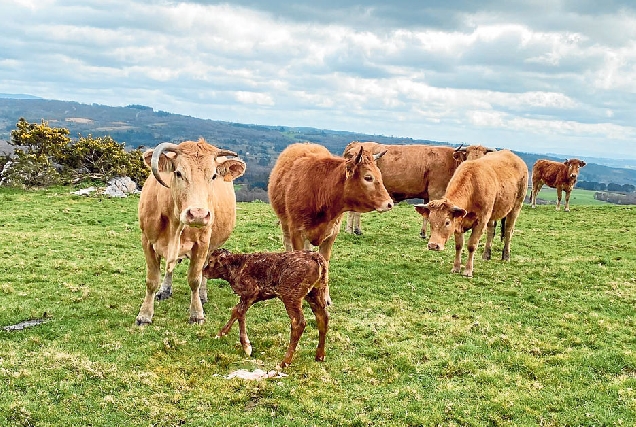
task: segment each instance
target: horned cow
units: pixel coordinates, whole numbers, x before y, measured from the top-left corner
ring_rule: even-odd
[[[478,158],[494,150],[478,145],[464,147],[460,146],[456,149],[449,146],[439,146],[419,144],[401,145],[386,145],[375,142],[365,142],[353,141],[347,145],[343,153],[343,157],[350,158],[362,147],[376,154],[386,150],[386,154],[377,161],[377,165],[381,172],[385,187],[395,202],[413,198],[420,198],[426,201],[442,197],[449,181],[459,164],[464,161]],[[349,212],[346,225],[345,232],[362,235],[360,216],[360,212]],[[420,236],[426,238],[428,221],[424,216]]]
[[[217,336],[227,335],[236,319],[239,323],[241,344],[246,354],[250,357],[252,349],[246,330],[245,315],[250,306],[256,302],[278,297],[284,304],[291,321],[291,332],[289,345],[283,360],[280,365],[284,367],[290,364],[299,340],[302,335],[306,325],[302,309],[303,299],[308,302],[315,316],[319,334],[319,342],[314,360],[325,361],[325,343],[328,326],[328,314],[326,310],[327,274],[327,263],[319,253],[308,251],[298,251],[279,253],[264,253],[234,254],[224,249],[217,249],[209,255],[208,265],[202,270],[206,277],[223,279],[229,282],[234,292],[240,297],[240,301],[234,308],[228,322],[219,332]]]
[[[180,144],[164,143],[144,153],[144,160],[151,167],[152,173],[145,182],[139,199],[138,214],[146,263],[146,294],[136,320],[137,325],[151,324],[154,311],[154,301],[161,279],[160,262],[165,257],[165,277],[157,297],[165,297],[171,294],[173,270],[180,259],[186,257],[190,258],[187,279],[191,290],[190,321],[199,324],[204,322],[202,300],[208,299],[202,272],[209,250],[221,246],[228,238],[236,223],[236,199],[232,181],[244,173],[246,163],[237,159],[229,159],[223,156],[237,156],[234,152],[217,148],[201,139],[197,142],[189,141]]]
[[[483,258],[490,259],[492,242],[494,237],[496,220],[505,218],[504,243],[502,260],[510,260],[510,243],[516,220],[522,208],[528,184],[528,170],[523,160],[509,150],[501,150],[478,159],[464,162],[460,165],[451,179],[443,197],[425,204],[415,205],[416,211],[429,219],[431,226],[431,237],[428,244],[429,250],[443,250],[447,242],[454,233],[456,253],[452,272],[461,272],[461,254],[464,244],[464,231],[472,230],[468,243],[468,256],[463,274],[469,278],[473,275],[474,254],[482,234],[487,229],[487,237]]]
[[[562,191],[565,191],[565,204],[564,211],[569,212],[569,206],[570,194],[577,180],[580,168],[586,166],[585,162],[578,159],[569,159],[562,163],[543,159],[538,159],[533,166],[532,175],[532,208],[536,207],[536,197],[542,186],[545,184],[557,190],[557,199],[556,210],[560,210]]]

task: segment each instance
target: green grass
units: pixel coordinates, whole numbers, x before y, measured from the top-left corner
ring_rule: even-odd
[[[571,192],[570,201],[570,206],[579,205],[583,205],[587,206],[594,205],[607,205],[607,202],[601,201],[594,198],[595,191],[579,189],[575,189]],[[557,197],[556,189],[545,186],[543,186],[537,196],[538,199],[542,199],[550,202],[556,205]],[[565,205],[565,191],[562,194],[562,205]],[[531,195],[531,191],[529,188],[528,195],[529,197]]]
[[[452,274],[452,244],[443,252],[428,251],[419,236],[420,218],[411,207],[402,203],[389,213],[362,215],[364,236],[339,235],[331,262],[331,315],[325,363],[313,361],[318,331],[307,306],[308,325],[286,377],[255,382],[223,378],[235,369],[273,369],[283,356],[289,337],[289,321],[280,300],[257,303],[247,314],[247,325],[254,350],[251,358],[243,356],[236,325],[224,339],[213,338],[238,299],[222,281],[210,281],[205,326],[188,325],[189,292],[185,280],[185,265],[177,266],[173,299],[157,302],[153,324],[143,329],[133,325],[144,294],[144,264],[136,218],[137,199],[78,198],[63,188],[36,193],[0,189],[0,248],[4,265],[0,273],[0,327],[47,315],[47,323],[18,332],[0,331],[0,425],[17,426],[339,426],[485,426],[600,426],[636,424],[636,348],[634,308],[636,304],[636,207],[572,204],[572,212],[555,212],[553,206],[524,207],[512,243],[511,262],[476,260],[473,279]],[[282,250],[281,235],[271,208],[265,203],[241,203],[238,211],[237,228],[225,246],[232,251]],[[493,250],[501,251],[501,242],[496,241]]]

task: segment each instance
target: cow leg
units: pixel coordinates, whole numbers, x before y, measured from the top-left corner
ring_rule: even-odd
[[[570,195],[570,191],[565,190],[565,205],[564,210],[565,212],[569,212],[570,211],[569,206]]]
[[[353,233],[357,235],[361,235],[363,234],[361,230],[361,213],[357,212],[352,213],[354,216]]]
[[[534,208],[536,207],[536,199],[537,195],[540,190],[542,186],[542,183],[540,182],[535,182],[537,183],[533,183],[533,187],[531,197],[531,207]]]
[[[482,258],[484,260],[491,260],[491,252],[492,244],[494,237],[495,233],[496,221],[492,220],[487,223],[487,237]]]
[[[151,243],[149,243],[145,236],[142,235],[142,244],[146,261],[146,294],[138,315],[136,319],[136,324],[139,326],[147,325],[151,323],[154,312],[154,307],[155,293],[159,285],[161,278],[161,273],[160,264],[161,258],[154,250]]]
[[[306,325],[302,310],[302,300],[296,300],[292,301],[284,301],[286,310],[290,318],[291,322],[290,342],[284,358],[280,365],[284,367],[288,366],[291,362],[299,340],[303,333]]]
[[[207,245],[196,244],[192,250],[187,280],[191,290],[190,314],[189,323],[203,324],[205,322],[205,318],[202,304],[199,292],[202,280],[202,270],[206,260],[207,252]]]
[[[330,297],[329,288],[329,264],[333,245],[338,234],[340,226],[340,218],[336,223],[333,229],[331,234],[319,245],[319,253],[324,257],[327,262],[327,268],[325,272],[325,282],[327,283],[325,292],[326,302],[327,305],[331,305],[332,301]]]
[[[467,248],[468,250],[467,261],[464,270],[463,275],[467,277],[472,277],[473,275],[474,255],[477,248],[480,239],[488,224],[477,223],[475,227],[474,227],[468,240]]]
[[[559,187],[557,187],[557,200],[556,209],[557,211],[560,210],[560,206],[562,197],[562,189]]]
[[[451,271],[453,273],[459,273],[461,270],[461,254],[464,244],[464,233],[455,233],[455,256],[453,268]]]
[[[347,214],[347,220],[345,228],[345,233],[353,233],[354,213],[355,212],[349,211]]]
[[[202,276],[201,283],[199,287],[199,296],[202,304],[203,304],[207,303],[208,299],[207,286],[207,278],[204,276]]]
[[[172,293],[173,271],[168,271],[166,269],[163,281],[161,284],[161,286],[155,296],[157,300],[165,300],[171,297]]]
[[[324,361],[325,357],[325,347],[326,335],[328,328],[328,324],[329,316],[326,308],[325,289],[319,289],[313,288],[305,298],[308,302],[315,316],[319,334],[319,343],[316,350],[315,361]]]
[[[426,216],[422,216],[422,220],[423,220],[421,229],[420,233],[420,237],[423,239],[426,239],[427,237],[427,232],[428,224],[429,222],[427,217]]]

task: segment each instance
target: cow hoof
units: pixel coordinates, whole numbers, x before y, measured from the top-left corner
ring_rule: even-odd
[[[165,300],[171,298],[172,294],[171,291],[161,291],[157,293],[156,292],[155,299],[159,301]]]
[[[473,274],[471,270],[470,272],[464,271],[463,276],[468,278],[472,278],[473,276]]]
[[[423,239],[427,239],[427,236],[425,232],[421,231],[420,233],[420,237]]]
[[[143,327],[151,324],[152,322],[152,321],[147,319],[138,317],[136,320],[136,326]]]
[[[354,234],[359,236],[363,234],[361,230],[359,229],[355,229],[353,232]]]
[[[191,324],[203,325],[205,322],[205,318],[202,318],[190,317],[189,322]]]

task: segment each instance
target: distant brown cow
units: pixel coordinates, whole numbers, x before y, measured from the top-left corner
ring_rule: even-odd
[[[376,154],[386,150],[385,155],[376,162],[380,169],[385,187],[395,202],[413,198],[420,198],[426,201],[442,197],[449,181],[461,161],[479,158],[493,150],[479,145],[475,145],[456,149],[449,146],[438,146],[418,144],[404,145],[386,145],[375,142],[363,142],[353,141],[347,145],[342,156],[349,159],[362,147]],[[357,212],[349,212],[345,232],[361,234],[360,218],[361,214]],[[422,238],[426,238],[428,220],[424,216],[420,234]]]
[[[327,274],[327,263],[319,253],[307,251],[298,251],[279,253],[264,253],[234,254],[224,249],[216,249],[209,257],[209,262],[202,272],[207,278],[219,278],[228,281],[234,292],[240,297],[240,301],[234,308],[228,323],[217,333],[219,337],[227,335],[236,319],[239,323],[241,344],[246,354],[250,357],[252,349],[246,330],[245,315],[250,306],[256,302],[278,297],[284,304],[291,321],[291,333],[289,345],[280,367],[285,367],[291,363],[297,345],[306,325],[302,307],[303,299],[307,301],[315,316],[319,334],[319,342],[314,360],[325,361],[325,342],[328,325],[328,314],[326,310]]]
[[[142,189],[138,209],[139,223],[142,234],[142,244],[146,261],[146,295],[136,320],[137,325],[151,324],[154,311],[154,301],[161,279],[160,262],[165,257],[165,276],[158,298],[167,297],[171,292],[173,270],[178,261],[186,256],[190,259],[187,277],[191,289],[190,322],[204,323],[204,314],[201,300],[208,297],[201,274],[209,250],[217,248],[227,240],[236,223],[236,200],[232,181],[244,173],[245,163],[237,159],[228,159],[223,156],[237,156],[234,152],[217,148],[201,139],[197,142],[189,141],[180,144],[162,143],[153,150],[148,150],[144,155],[145,160],[152,170]]]
[[[541,159],[534,163],[532,174],[532,208],[536,207],[536,197],[542,186],[545,184],[557,190],[557,199],[556,210],[559,210],[562,196],[562,191],[565,191],[565,211],[569,212],[569,204],[570,194],[577,180],[580,168],[586,165],[586,162],[576,159],[569,159],[562,163],[543,159]]]
[[[492,242],[495,232],[496,220],[505,218],[505,234],[502,260],[510,260],[510,242],[516,220],[521,210],[527,189],[528,179],[528,170],[523,160],[509,150],[501,150],[478,159],[464,162],[460,165],[449,183],[443,198],[415,206],[418,213],[428,217],[431,224],[431,237],[428,244],[429,250],[443,250],[447,241],[454,233],[456,254],[452,272],[461,272],[461,253],[464,243],[464,232],[472,228],[471,236],[468,241],[468,257],[463,274],[469,277],[473,275],[474,252],[484,231],[488,229],[487,238],[483,258],[490,259]]]
[[[393,208],[393,201],[384,187],[381,174],[375,162],[383,153],[375,155],[361,147],[356,155],[348,159],[332,155],[324,146],[308,143],[297,143],[289,146],[281,153],[270,175],[268,187],[268,193],[271,205],[280,220],[286,251],[308,249],[310,244],[319,247],[319,251],[329,263],[333,244],[339,232],[342,214],[348,211],[367,212],[375,210],[383,212]]]

